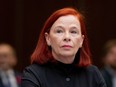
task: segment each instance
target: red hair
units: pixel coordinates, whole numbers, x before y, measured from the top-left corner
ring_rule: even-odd
[[[81,47],[78,53],[77,51],[77,54],[79,53],[79,55],[77,55],[76,56],[75,58],[79,57],[78,63],[76,65],[80,67],[85,67],[91,64],[90,56],[90,52],[88,44],[88,39],[86,33],[85,25],[83,17],[78,11],[73,8],[64,8],[59,10],[58,10],[51,15],[47,20],[44,25],[44,27],[43,27],[41,32],[40,35],[36,48],[31,57],[31,63],[35,62],[40,64],[44,64],[48,62],[49,61],[54,62],[52,61],[56,61],[55,60],[52,55],[51,49],[49,49],[49,48],[46,41],[45,36],[45,32],[49,33],[51,27],[58,18],[62,16],[68,15],[72,15],[76,16],[79,20],[80,22],[82,35],[84,35],[84,40],[82,48]]]

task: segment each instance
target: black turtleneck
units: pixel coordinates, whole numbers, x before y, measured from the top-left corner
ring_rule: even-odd
[[[99,71],[96,67],[92,65],[85,68],[80,68],[75,66],[75,63],[69,64],[65,64],[60,62],[54,63],[50,63],[49,61],[49,63],[42,65],[37,64],[33,64],[25,69],[23,74],[22,81],[22,87],[106,87],[104,80],[101,75]]]

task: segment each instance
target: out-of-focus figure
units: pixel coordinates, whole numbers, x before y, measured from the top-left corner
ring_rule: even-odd
[[[106,66],[102,69],[102,73],[107,85],[107,87],[116,87],[116,39],[114,39],[109,41],[108,41],[104,47],[103,54],[103,61],[105,65]]]
[[[13,47],[6,43],[0,43],[0,87],[22,87],[20,86],[21,82],[21,74],[17,72],[13,69],[14,67],[17,63],[16,53]]]

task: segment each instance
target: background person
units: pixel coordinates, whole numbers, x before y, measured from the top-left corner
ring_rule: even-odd
[[[103,70],[102,68],[102,73],[107,85],[107,87],[116,87],[116,39],[112,39],[114,40],[109,40],[105,45],[103,51],[103,59],[104,65],[105,63]]]
[[[0,43],[0,87],[20,87],[21,83],[21,74],[17,72],[13,69],[14,67],[17,63],[16,53],[13,47],[10,45],[6,43]]]

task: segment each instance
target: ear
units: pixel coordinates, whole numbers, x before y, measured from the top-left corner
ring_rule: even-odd
[[[48,33],[46,32],[45,34],[45,38],[48,46],[52,45],[51,44],[50,41],[50,37]]]
[[[84,35],[82,35],[81,38],[80,45],[80,49],[82,47],[84,39]]]

